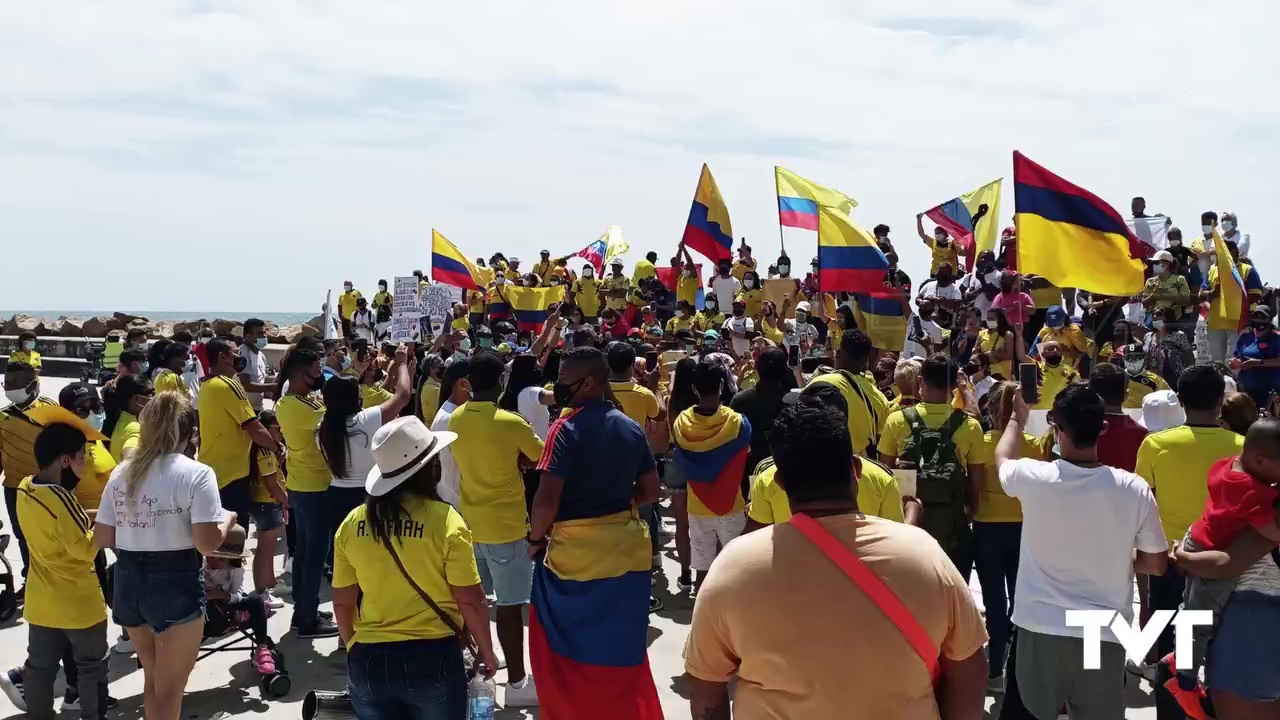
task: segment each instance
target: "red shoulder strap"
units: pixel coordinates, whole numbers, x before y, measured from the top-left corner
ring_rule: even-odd
[[[810,540],[858,586],[894,624],[926,665],[934,683],[938,680],[940,671],[938,651],[926,631],[892,590],[848,549],[815,520],[806,514],[798,513],[791,517],[789,524]]]

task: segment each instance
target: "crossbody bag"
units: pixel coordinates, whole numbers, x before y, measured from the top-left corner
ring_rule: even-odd
[[[389,538],[386,547],[403,577],[421,598],[436,614],[454,634],[457,638],[464,652],[464,658],[468,652],[472,658],[467,670],[472,670],[479,657],[478,649],[470,634],[455,622],[422,588],[410,575],[394,547],[393,542]]]

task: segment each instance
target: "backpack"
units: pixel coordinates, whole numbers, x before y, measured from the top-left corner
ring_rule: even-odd
[[[953,437],[968,416],[955,409],[948,419],[937,428],[928,428],[917,407],[906,407],[902,412],[912,433],[899,459],[916,468],[916,496],[923,506],[920,527],[928,532],[950,556],[960,548],[969,531],[969,520],[966,510],[968,495],[968,474],[966,466],[959,461]]]

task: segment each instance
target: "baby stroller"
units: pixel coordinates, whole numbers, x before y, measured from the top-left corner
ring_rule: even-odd
[[[264,637],[265,653],[259,654],[259,644],[252,634],[249,620],[244,612],[232,608],[227,601],[208,600],[203,634],[204,640],[224,640],[219,644],[205,648],[197,658],[197,662],[218,652],[249,652],[252,666],[260,673],[259,687],[264,697],[279,698],[287,695],[291,688],[291,681],[283,655],[270,637]]]
[[[15,576],[11,562],[4,554],[10,543],[12,537],[8,534],[0,534],[0,587],[0,622],[6,622],[10,620],[17,614],[18,600],[15,584]],[[5,526],[0,520],[0,530]]]

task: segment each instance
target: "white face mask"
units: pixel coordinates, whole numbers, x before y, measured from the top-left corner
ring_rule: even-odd
[[[680,310],[675,310],[674,313],[674,317],[677,318],[682,318],[684,315],[684,311]]]
[[[25,388],[5,390],[5,397],[12,403],[16,405],[24,405],[34,396]]]
[[[986,322],[986,326],[991,329],[994,329],[998,327],[998,321],[993,319],[988,319]]]
[[[754,288],[755,280],[751,278],[747,278],[743,280],[743,284],[744,288],[750,289]]]
[[[1169,244],[1173,247],[1179,247],[1183,244],[1181,238],[1169,238]]]
[[[1210,236],[1213,230],[1213,225],[1202,225],[1202,232],[1206,237]]]
[[[183,373],[191,373],[195,371],[195,361],[189,358],[184,364]]]
[[[105,421],[105,413],[98,412],[96,413],[92,413],[85,419],[90,427],[95,430],[101,430]]]
[[[1153,329],[1159,330],[1164,328],[1164,321],[1157,319],[1158,320],[1153,320],[1152,325]]]
[[[714,301],[706,301],[704,304],[705,309],[709,311],[713,311],[714,312],[717,308],[717,303]]]
[[[1235,227],[1234,222],[1225,220],[1221,224],[1222,228],[1224,232],[1231,232]]]
[[[1124,364],[1127,373],[1134,376],[1142,374],[1145,366],[1144,360],[1140,359],[1134,360],[1126,360]]]
[[[31,351],[35,350],[36,345],[35,341],[25,341],[23,344],[23,348],[27,351]]]
[[[1162,274],[1166,268],[1166,264],[1161,262],[1162,263],[1154,263],[1152,267],[1154,273],[1158,274]]]
[[[203,336],[198,339],[199,344],[205,345],[209,343],[213,338],[209,337],[203,337]]]
[[[784,275],[790,273],[790,264],[786,265],[778,265],[778,269],[779,273]]]
[[[583,270],[583,278],[588,279],[593,278],[593,269],[588,268]]]
[[[506,278],[502,276],[497,276],[495,279],[495,283],[498,285],[504,285],[506,281]]]
[[[464,352],[470,351],[471,347],[471,343],[470,339],[465,337],[461,340],[460,340],[457,346],[459,351]]]
[[[346,292],[351,292],[353,288],[354,287],[350,285],[347,285],[343,287]]]

